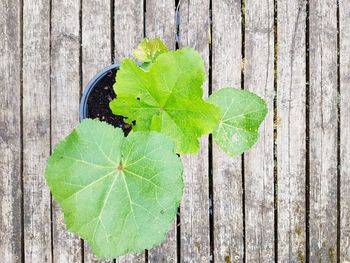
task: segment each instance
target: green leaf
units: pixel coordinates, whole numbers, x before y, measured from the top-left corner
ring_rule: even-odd
[[[228,154],[232,156],[236,156],[251,148],[256,142],[259,135],[258,130],[268,111],[265,101],[261,98],[253,93],[243,90],[232,88],[222,88],[214,93],[209,97],[208,101],[216,105],[221,108],[222,115],[219,123],[213,132],[213,137],[217,144]]]
[[[129,59],[125,59],[122,63],[116,77],[116,82],[114,86],[114,90],[117,95],[117,99],[111,100],[110,107],[114,114],[128,117],[127,122],[130,123],[136,119],[136,124],[132,129],[145,131],[154,130],[165,134],[174,139],[176,143],[176,149],[177,153],[193,153],[198,151],[199,147],[198,139],[204,134],[210,133],[217,124],[220,116],[220,109],[213,105],[203,100],[203,94],[202,85],[205,79],[204,63],[199,54],[193,49],[189,48],[185,48],[175,51],[170,51],[159,56],[155,63],[152,63],[147,71],[140,68],[136,63]]]
[[[139,252],[159,244],[165,237],[175,217],[182,194],[183,184],[182,174],[183,170],[182,163],[175,153],[172,140],[161,134],[154,132],[135,132],[124,138],[122,129],[114,128],[106,123],[93,120],[84,120],[73,132],[57,145],[47,164],[45,176],[53,196],[63,210],[68,230],[79,235],[89,243],[95,255],[101,258],[113,258],[131,252]]]
[[[145,38],[138,46],[134,51],[133,54],[135,58],[141,62],[154,62],[156,59],[160,54],[168,52],[168,48],[166,46],[161,40],[161,39],[157,38],[150,40],[149,40]]]

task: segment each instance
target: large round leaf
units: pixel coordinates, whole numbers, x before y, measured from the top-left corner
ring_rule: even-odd
[[[248,91],[232,88],[222,88],[214,93],[209,97],[208,101],[219,107],[222,111],[222,115],[219,123],[213,131],[213,137],[216,143],[228,154],[232,156],[240,155],[245,151],[251,148],[256,142],[259,135],[258,130],[267,113],[267,109],[266,102],[260,97]]]
[[[138,252],[160,243],[165,237],[175,217],[182,194],[183,185],[182,174],[183,168],[180,160],[175,153],[173,142],[167,137],[155,132],[134,132],[125,138],[121,129],[116,129],[106,123],[93,120],[84,120],[67,138],[58,144],[48,162],[45,175],[53,196],[63,210],[68,230],[78,234],[90,244],[95,255],[101,258],[113,258],[131,252]]]

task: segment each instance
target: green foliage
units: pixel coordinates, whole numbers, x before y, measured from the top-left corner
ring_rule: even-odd
[[[203,99],[202,85],[206,79],[203,60],[195,49],[185,48],[170,52],[160,39],[148,40],[144,39],[134,52],[134,57],[144,64],[140,67],[129,58],[123,61],[116,77],[116,82],[113,88],[117,96],[109,105],[114,114],[125,116],[128,123],[136,122],[131,133],[125,138],[121,129],[114,128],[106,123],[95,120],[84,120],[63,140],[55,148],[46,167],[45,176],[54,198],[63,209],[67,229],[88,241],[95,255],[101,258],[113,258],[132,252],[139,252],[153,247],[163,241],[175,217],[183,191],[182,164],[176,153],[193,153],[199,150],[199,138],[204,134],[213,133],[213,138],[222,149],[230,155],[236,156],[252,147],[258,139],[258,130],[267,113],[267,106],[263,99],[250,92],[232,88],[223,88],[211,95],[207,101]]]
[[[141,62],[146,62],[146,63],[150,62],[154,62],[155,60],[160,54],[169,52],[168,51],[168,49],[165,45],[159,38],[154,38],[156,39],[149,40],[145,38],[138,46],[134,51],[133,54],[135,58]]]
[[[57,145],[48,162],[45,175],[53,196],[62,208],[65,215],[65,222],[69,231],[79,234],[83,238],[88,241],[95,255],[101,258],[113,258],[131,252],[139,252],[158,244],[163,240],[175,217],[182,194],[183,184],[182,176],[183,168],[180,160],[174,152],[174,144],[170,139],[160,133],[150,132],[135,132],[125,138],[121,129],[115,128],[105,123],[94,120],[85,120],[67,137]]]
[[[258,130],[267,113],[267,107],[265,101],[258,96],[248,91],[232,88],[223,88],[209,96],[209,101],[221,108],[222,114],[220,121],[213,132],[213,137],[216,143],[228,154],[232,156],[236,156],[251,148],[256,142],[258,138]]]
[[[205,79],[205,75],[204,64],[198,52],[190,48],[184,48],[179,50],[166,53],[159,55],[155,62],[151,64],[147,70],[140,68],[136,63],[129,59],[125,59],[122,63],[120,69],[117,74],[114,89],[117,96],[110,104],[110,108],[114,114],[128,117],[127,122],[130,123],[136,119],[136,124],[132,129],[140,131],[157,131],[167,135],[175,140],[177,153],[196,153],[199,149],[199,144],[198,139],[204,134],[210,133],[217,124],[220,116],[220,109],[203,100],[203,91],[202,86]]]

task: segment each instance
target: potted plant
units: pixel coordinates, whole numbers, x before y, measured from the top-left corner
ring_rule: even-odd
[[[203,61],[198,52],[191,48],[185,48],[170,52],[160,39],[148,40],[144,39],[134,51],[134,57],[139,60],[139,64],[128,58],[123,60],[120,66],[116,64],[104,70],[95,77],[84,92],[81,103],[81,122],[67,137],[57,144],[47,163],[45,176],[53,196],[63,210],[67,229],[88,241],[95,255],[100,258],[114,258],[132,252],[138,252],[154,247],[164,239],[176,215],[183,191],[183,168],[179,154],[197,153],[199,149],[199,139],[202,135],[212,133],[214,141],[228,154],[234,156],[239,155],[254,145],[258,137],[258,130],[267,113],[267,108],[263,99],[250,92],[233,88],[223,88],[212,94],[207,100],[203,99],[202,85],[206,78]]]

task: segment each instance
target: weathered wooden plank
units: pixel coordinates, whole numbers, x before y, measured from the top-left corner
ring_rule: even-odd
[[[115,53],[115,57],[118,62],[121,62],[122,59],[126,57],[132,58],[132,51],[143,38],[144,30],[144,24],[143,1],[137,0],[115,0],[114,7],[115,5],[114,15],[115,27],[114,25]]]
[[[243,197],[241,157],[232,158],[226,154],[213,142],[212,152],[213,186],[214,236],[214,258],[215,262],[243,262],[244,253],[243,226]],[[213,1],[212,12],[212,87],[213,91],[223,87],[241,87],[241,61],[242,57],[241,12],[241,0],[233,0],[225,1],[221,0],[219,1]]]
[[[349,105],[350,93],[350,47],[349,43],[350,39],[350,30],[349,26],[350,22],[350,2],[346,0],[339,0],[339,27],[340,41],[339,45],[340,59],[340,136],[340,163],[341,167],[340,180],[341,178],[340,187],[340,233],[340,262],[350,262],[350,221],[349,223],[350,215],[350,151],[349,147],[350,143],[350,103]]]
[[[117,61],[121,62],[123,58],[128,57],[133,58],[132,53],[137,44],[142,40],[144,32],[144,28],[143,21],[144,17],[143,10],[143,1],[133,0],[132,1],[126,0],[115,0],[114,5],[114,29],[115,49],[114,53]],[[146,261],[145,260],[145,256],[143,252],[138,254],[131,254],[121,257],[116,260],[117,263],[142,262]]]
[[[337,42],[337,0],[326,0],[324,1],[310,1],[309,25],[310,29],[310,49],[309,53],[310,63],[310,120],[309,124],[310,136],[310,208],[310,262],[335,262],[337,251],[337,118]]]
[[[50,192],[45,182],[43,172],[50,153],[50,4],[48,1],[36,0],[24,0],[23,3],[23,168],[24,204],[24,242],[25,246],[24,255],[24,260],[28,262],[52,262],[51,239],[50,204]]]
[[[175,4],[173,0],[146,0],[146,14],[145,27],[146,37],[150,39],[157,37],[160,37],[170,50],[175,48],[175,35],[176,31],[175,22]],[[148,257],[149,262],[176,262],[177,258],[176,219],[171,229],[167,236],[167,238],[159,247],[149,250]]]
[[[175,48],[176,33],[175,18],[175,2],[172,0],[146,0],[146,19],[145,23],[146,37],[152,39],[150,38],[160,37],[163,41],[168,47],[170,50]]]
[[[208,146],[208,136],[203,136],[201,140],[200,150],[198,154],[186,155],[182,157],[184,165],[184,194],[180,208],[181,214],[180,220],[181,226],[181,258],[180,262],[205,262],[209,261],[210,255],[210,240],[209,217],[209,187]],[[180,47],[190,46],[198,50],[204,60],[207,73],[209,68],[209,31],[210,27],[209,22],[209,1],[205,0],[185,0],[181,2],[180,13]],[[208,96],[208,80],[203,86],[205,96]]]
[[[159,262],[163,263],[172,262],[177,262],[177,237],[176,232],[177,234],[176,222],[176,218],[175,221],[172,226],[166,238],[159,246],[148,251],[148,262],[152,262],[156,263]]]
[[[107,66],[111,63],[111,10],[110,1],[100,0],[84,0],[82,3],[82,60],[83,82],[83,88],[91,78],[100,70]]]
[[[278,170],[277,169],[278,184],[278,260],[282,262],[304,262],[306,249],[305,208],[305,163],[306,153],[305,142],[306,138],[305,121],[305,109],[306,95],[305,91],[306,83],[306,50],[305,46],[306,8],[306,0],[278,0],[277,5],[278,23],[277,42],[277,119],[277,156]]]
[[[111,10],[110,1],[100,0],[84,0],[82,3],[82,75],[83,89],[91,78],[99,71],[111,63]],[[102,262],[114,262],[111,260],[98,260],[93,254],[90,247],[88,246],[87,242],[84,242],[84,262],[89,262],[93,263]]]
[[[21,209],[21,159],[21,115],[20,111],[21,97],[20,90],[21,84],[20,73],[22,64],[21,63],[20,36],[21,32],[20,13],[20,1],[5,0],[0,2],[0,84],[1,88],[0,93],[0,150],[1,154],[0,163],[0,230],[1,234],[0,245],[0,258],[5,262],[21,262],[22,258],[21,253],[21,240],[22,236],[21,225],[22,210]]]
[[[79,122],[79,105],[80,85],[79,66],[80,41],[79,36],[80,24],[79,20],[80,6],[79,2],[53,0],[52,3],[51,26],[51,143],[53,147],[58,142],[71,132],[72,128]],[[65,227],[63,214],[58,204],[54,200],[52,204],[53,236],[53,262],[80,262],[82,254],[80,238],[69,233]]]
[[[245,75],[244,77],[245,89],[252,91],[263,97],[267,102],[269,112],[260,130],[260,136],[259,140],[252,150],[246,153],[244,161],[245,173],[245,208],[246,262],[274,262],[274,171],[273,148],[273,107],[274,85],[274,34],[273,30],[274,10],[274,4],[272,0],[263,1],[245,0]]]

